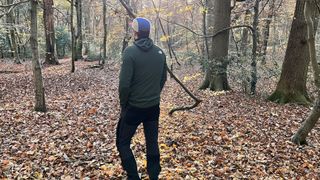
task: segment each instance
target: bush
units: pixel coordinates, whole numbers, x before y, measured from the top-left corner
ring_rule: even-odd
[[[65,54],[69,54],[71,49],[70,47],[71,43],[71,37],[67,26],[59,26],[57,27],[56,28],[56,47],[58,58],[63,58],[67,55]]]

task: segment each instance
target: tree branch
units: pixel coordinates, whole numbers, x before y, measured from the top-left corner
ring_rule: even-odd
[[[5,5],[0,5],[0,8],[11,8],[12,6],[16,7],[15,6],[25,3],[29,2],[31,0],[24,0],[26,1],[22,1],[11,4]]]
[[[0,14],[0,18],[1,18],[6,15],[10,13],[15,7],[21,4],[29,2],[31,0],[25,0],[27,1],[22,1],[15,3],[7,5],[0,5],[0,8],[9,8],[9,10],[7,12]]]
[[[160,18],[163,20],[171,24],[175,24],[175,25],[179,26],[188,30],[194,34],[203,38],[213,38],[223,32],[229,30],[237,28],[246,28],[250,29],[250,30],[253,34],[254,30],[253,27],[249,25],[240,25],[228,27],[220,30],[215,33],[216,34],[211,35],[207,35],[201,34],[196,32],[190,28],[184,25],[177,23],[169,21],[163,18]]]
[[[136,16],[129,7],[123,0],[119,0],[120,2],[127,11],[128,15],[133,19],[137,17]]]
[[[180,64],[177,57],[175,52],[172,47],[170,43],[170,41],[166,41],[168,46],[169,51],[173,53],[171,54],[173,54],[178,65],[180,66]],[[156,10],[157,16],[158,20],[159,18],[159,23],[164,35],[167,37],[167,35],[161,20],[160,17],[159,12],[160,11]],[[157,9],[157,8],[153,0],[152,1],[154,8],[155,9]]]
[[[198,106],[198,105],[201,101],[201,100],[194,96],[185,86],[173,73],[167,65],[166,68],[169,73],[173,78],[186,92],[191,98],[195,100],[195,104],[191,106],[185,107],[181,107],[175,108],[171,110],[170,109],[169,115],[172,115],[175,111],[188,110],[189,110]],[[136,16],[128,7],[123,1],[124,0],[119,0],[121,3],[126,9],[128,13],[131,18],[136,18]]]

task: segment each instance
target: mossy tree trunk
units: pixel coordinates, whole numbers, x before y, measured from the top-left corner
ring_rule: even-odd
[[[226,90],[230,90],[227,78],[228,53],[229,39],[229,31],[226,31],[211,39],[208,39],[208,51],[209,49],[208,60],[206,64],[206,71],[205,78],[200,88],[201,89],[205,89],[210,88],[210,90],[217,91]],[[207,1],[207,6],[208,10],[206,19],[207,19],[206,25],[207,33],[209,34],[213,34],[218,31],[225,28],[230,27],[230,23],[231,21],[230,17],[231,11],[231,0],[216,0],[214,1]]]
[[[307,75],[308,67],[310,60],[309,56],[307,30],[307,23],[304,14],[304,7],[307,0],[297,0],[295,12],[290,33],[289,38],[288,44],[284,61],[282,66],[282,70],[281,74],[280,79],[274,92],[268,99],[274,102],[280,103],[282,104],[287,103],[291,103],[308,104],[310,101],[307,91],[306,86]]]

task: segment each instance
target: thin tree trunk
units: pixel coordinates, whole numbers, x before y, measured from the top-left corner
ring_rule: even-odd
[[[308,47],[307,27],[307,23],[304,14],[304,7],[307,0],[297,0],[295,12],[289,37],[289,39],[285,57],[282,67],[282,70],[279,82],[278,82],[276,90],[274,92],[268,99],[275,102],[282,103],[293,103],[307,104],[311,101],[308,96],[306,85],[308,66],[310,61]]]
[[[75,68],[76,52],[76,45],[75,32],[73,20],[74,18],[73,19],[74,9],[74,0],[71,0],[71,7],[70,20],[71,36],[71,45],[72,55],[71,59],[72,65],[71,71],[72,73],[75,72]]]
[[[122,52],[125,50],[128,45],[129,41],[130,41],[129,26],[129,17],[126,17],[125,22],[125,29],[124,27],[125,31],[125,37],[123,39]],[[131,0],[124,0],[127,5],[130,5],[130,1]],[[130,6],[128,7],[131,8]]]
[[[14,62],[17,64],[21,64],[20,59],[18,51],[16,39],[15,35],[14,18],[13,11],[10,11],[7,15],[7,24],[8,22],[10,29],[9,27],[9,32],[11,40],[10,43],[11,41],[11,52],[13,52],[14,58]],[[7,4],[13,4],[13,0],[7,0]]]
[[[266,21],[265,27],[263,29],[263,36],[262,53],[262,58],[261,63],[264,64],[266,63],[266,59],[268,43],[269,41],[270,31],[270,27],[275,10],[275,0],[272,0],[270,3],[269,8],[269,12]]]
[[[76,10],[77,22],[77,26],[76,43],[76,60],[83,59],[82,52],[83,45],[82,26],[82,0],[76,0]]]
[[[204,5],[206,6],[202,8],[204,8],[203,11],[202,26],[204,36],[208,35],[207,34],[207,27],[206,23],[207,19],[206,21],[207,13],[207,0],[204,0]],[[203,47],[204,45],[203,53],[204,61],[207,62],[209,58],[208,55],[209,57],[209,52],[208,39],[206,38],[204,38],[204,42],[202,43],[204,43]]]
[[[103,26],[104,30],[103,43],[103,58],[102,63],[104,66],[107,56],[107,24],[106,20],[107,8],[106,0],[102,0],[103,2]]]
[[[259,8],[260,0],[256,0],[254,8],[254,12],[253,29],[254,29],[253,36],[253,43],[252,54],[251,71],[251,85],[250,92],[251,94],[255,94],[256,92],[257,74],[257,66],[256,68],[257,62],[256,63],[257,55],[257,50],[258,32]]]
[[[243,30],[242,37],[241,41],[240,50],[242,54],[242,56],[246,56],[247,54],[248,46],[248,42],[249,32],[248,28],[244,28]],[[248,24],[250,23],[251,15],[251,11],[249,10],[247,10],[245,14],[244,24]]]
[[[90,45],[92,40],[91,37],[92,32],[91,27],[92,20],[91,17],[91,0],[87,0],[89,1],[84,1],[84,15],[85,31],[85,36],[84,51],[84,55],[86,55],[90,54]]]
[[[53,15],[53,0],[43,0],[44,7],[44,11],[43,15],[44,23],[45,34],[46,44],[46,52],[45,63],[50,64],[56,65],[59,64],[59,63],[55,55],[55,35]]]
[[[42,76],[41,67],[39,61],[38,42],[37,37],[38,39],[37,28],[37,8],[38,4],[37,0],[31,0],[31,34],[30,41],[33,57],[33,62],[32,60],[33,68],[33,72],[35,88],[35,111],[47,112],[46,111],[45,97],[44,90]]]

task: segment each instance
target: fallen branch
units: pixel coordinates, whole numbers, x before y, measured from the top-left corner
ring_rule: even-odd
[[[166,68],[167,70],[171,76],[185,91],[195,102],[194,105],[185,107],[181,107],[175,108],[171,110],[170,109],[169,115],[171,115],[176,111],[189,110],[194,108],[198,106],[201,101],[201,100],[194,96],[188,89],[173,73],[167,65]],[[124,0],[119,0],[123,6],[124,6],[127,11],[129,16],[132,18],[136,18],[136,16],[130,9],[123,1]],[[163,28],[162,30],[164,31],[163,33],[166,33]]]

